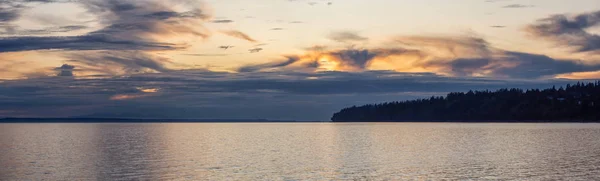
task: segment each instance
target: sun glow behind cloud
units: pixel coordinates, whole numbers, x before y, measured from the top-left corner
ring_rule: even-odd
[[[600,79],[600,71],[594,71],[590,72],[578,72],[563,74],[557,75],[556,78],[571,79]]]

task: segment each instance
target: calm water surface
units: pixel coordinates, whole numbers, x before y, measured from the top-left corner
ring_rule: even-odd
[[[471,180],[546,180],[550,179],[575,180],[600,180],[600,124],[475,124],[433,123],[341,123],[282,123],[220,124],[216,123],[180,124],[0,124],[0,180],[228,180],[403,180],[407,179],[430,180],[452,179]]]

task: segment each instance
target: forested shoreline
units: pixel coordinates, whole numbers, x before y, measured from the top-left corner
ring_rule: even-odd
[[[345,108],[334,114],[331,120],[335,122],[600,122],[600,80],[593,83],[578,83],[557,88],[523,90],[514,88],[491,91],[487,90],[483,91],[455,92],[450,93],[445,96],[432,97],[428,99],[423,99],[356,106]]]

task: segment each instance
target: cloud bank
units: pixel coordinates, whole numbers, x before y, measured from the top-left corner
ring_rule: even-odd
[[[450,91],[465,91],[471,89],[495,89],[507,87],[534,88],[551,86],[555,84],[566,84],[565,80],[506,80],[487,78],[446,77],[429,73],[401,73],[389,71],[342,72],[335,71],[311,73],[301,72],[258,72],[236,73],[215,72],[204,70],[182,70],[163,73],[146,73],[123,76],[76,79],[68,76],[60,77],[44,77],[0,82],[0,108],[3,112],[2,116],[33,116],[52,117],[65,116],[106,117],[155,118],[259,118],[305,120],[326,120],[335,111],[342,107],[376,102],[411,99],[442,95]],[[73,68],[66,65],[59,68],[67,71]]]

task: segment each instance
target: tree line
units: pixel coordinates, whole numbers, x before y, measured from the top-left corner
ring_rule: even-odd
[[[600,80],[592,83],[578,83],[558,88],[554,87],[547,89],[534,89],[524,90],[515,88],[492,91],[487,90],[483,91],[453,92],[443,96],[414,100],[390,102],[378,104],[372,104],[345,108],[334,114],[331,120],[335,122],[381,122],[385,121],[398,122],[408,121],[413,122],[429,121],[444,122],[449,121],[472,122],[492,122],[496,121],[507,122],[594,122],[600,121]]]

